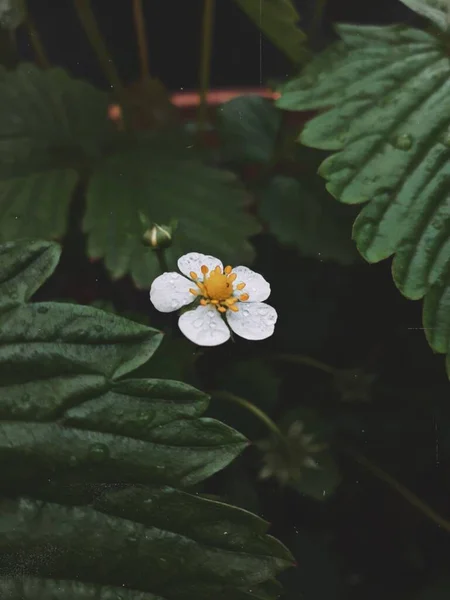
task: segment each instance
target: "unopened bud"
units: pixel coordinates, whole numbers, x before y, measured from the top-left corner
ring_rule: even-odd
[[[164,225],[159,225],[155,224],[146,231],[143,236],[143,242],[147,245],[156,250],[166,248],[170,246],[172,242],[172,236],[173,232],[171,227]]]

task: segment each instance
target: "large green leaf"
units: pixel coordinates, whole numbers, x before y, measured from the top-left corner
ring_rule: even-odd
[[[446,32],[448,31],[450,24],[450,5],[448,0],[399,0],[407,6],[420,15],[430,20],[442,30]]]
[[[353,236],[362,255],[370,262],[377,262],[395,254],[392,270],[395,283],[405,296],[412,299],[425,297],[424,322],[427,338],[435,351],[448,353],[450,349],[450,198],[448,194],[450,143],[450,62],[441,40],[428,33],[402,26],[372,27],[342,25],[337,28],[343,41],[307,69],[304,76],[286,86],[278,105],[284,109],[299,110],[333,107],[307,123],[301,135],[301,141],[309,146],[338,152],[321,163],[320,172],[328,181],[327,190],[342,202],[352,204],[368,202],[354,223]],[[332,60],[324,70],[324,59],[331,54]]]
[[[345,265],[350,264],[358,260],[359,256],[351,240],[351,227],[354,211],[336,203],[326,191],[318,185],[314,175],[307,181],[284,176],[274,176],[261,191],[259,213],[266,223],[270,231],[284,244],[295,246],[302,255],[315,257],[321,260],[331,260]]]
[[[281,125],[282,113],[274,107],[273,102],[255,95],[256,96],[241,96],[223,104],[218,110],[218,129],[221,140],[221,150],[226,160],[236,162],[252,162],[269,163],[273,157],[277,133]]]
[[[184,138],[158,134],[144,139],[105,159],[94,174],[88,188],[84,228],[88,235],[88,253],[94,257],[104,257],[106,266],[114,278],[119,278],[129,271],[138,287],[148,287],[159,271],[157,256],[142,244],[142,236],[151,223],[167,224],[174,219],[178,222],[174,237],[174,244],[165,252],[170,268],[176,269],[176,258],[187,251],[198,251],[214,255],[227,263],[248,262],[253,258],[253,249],[248,240],[249,236],[258,232],[260,228],[255,219],[244,211],[245,193],[233,174],[204,165],[193,155]]]
[[[176,489],[200,482],[225,466],[248,444],[242,435],[216,420],[200,417],[208,405],[208,396],[185,384],[169,380],[129,378],[125,377],[150,358],[162,338],[160,332],[91,307],[46,302],[30,303],[25,302],[53,271],[59,256],[59,247],[49,242],[15,242],[0,247],[0,441],[1,492],[9,497],[0,497],[0,593],[2,598],[31,600],[46,597],[82,600],[95,597],[140,600],[211,598],[238,600],[276,597],[278,588],[271,579],[292,562],[287,548],[266,534],[268,524],[250,513]]]
[[[305,48],[306,36],[298,26],[299,16],[294,4],[293,0],[234,0],[240,7],[260,29],[274,45],[280,49],[287,57],[295,63],[299,63],[305,55]]]
[[[65,233],[69,204],[81,172],[95,162],[112,134],[107,118],[107,96],[86,83],[71,79],[61,68],[42,71],[30,64],[22,64],[15,72],[0,71],[0,240],[7,241],[25,237],[58,238]]]

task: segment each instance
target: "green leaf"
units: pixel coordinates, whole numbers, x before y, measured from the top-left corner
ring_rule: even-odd
[[[56,244],[42,241],[28,242],[12,242],[0,246],[0,311],[10,306],[28,301],[52,273],[58,264],[61,252],[60,247]]]
[[[448,0],[402,0],[400,1],[418,14],[430,20],[442,30],[446,32],[449,30],[450,22],[450,5]]]
[[[353,236],[360,252],[367,261],[375,263],[395,254],[392,269],[395,284],[408,299],[419,299],[425,296],[424,322],[433,324],[435,329],[426,333],[434,351],[449,353],[448,299],[450,292],[450,217],[448,187],[450,146],[450,62],[439,39],[425,32],[402,26],[380,27],[366,27],[343,25],[337,28],[344,42],[329,69],[311,80],[311,74],[316,68],[320,74],[320,64],[311,65],[305,81],[300,77],[294,86],[286,87],[278,106],[299,110],[332,107],[307,123],[301,135],[301,141],[308,146],[339,151],[324,161],[320,168],[320,174],[327,179],[327,188],[334,197],[347,204],[368,203],[361,211],[353,226]]]
[[[351,239],[351,229],[354,212],[351,208],[337,204],[334,200],[322,187],[317,184],[314,176],[307,182],[284,176],[274,176],[260,193],[259,215],[266,221],[270,232],[274,234],[280,242],[289,245],[295,246],[302,255],[317,258],[321,260],[331,260],[344,265],[352,264],[360,258]]]
[[[127,600],[206,600],[212,596],[220,600],[274,599],[279,593],[273,577],[292,563],[290,552],[279,542],[267,534],[268,523],[246,511],[176,489],[198,483],[229,464],[247,444],[242,435],[216,420],[202,417],[209,397],[188,385],[170,380],[125,378],[150,358],[162,338],[158,331],[91,307],[52,303],[26,303],[32,293],[52,273],[60,253],[57,244],[46,242],[15,242],[0,247],[0,289],[7,297],[0,307],[0,467],[2,474],[0,504],[0,596],[19,600],[58,599],[123,598]]]
[[[79,179],[80,173],[96,161],[112,134],[111,126],[107,119],[107,96],[86,83],[71,79],[61,68],[42,71],[30,64],[22,64],[13,73],[0,68],[0,203],[0,240],[7,241],[27,237],[50,239],[61,237],[65,232],[70,200]]]
[[[88,506],[70,506],[24,498],[0,501],[2,534],[0,542],[0,563],[3,572],[12,577],[20,563],[20,582],[27,583],[30,589],[51,589],[50,583],[31,577],[23,582],[23,575],[66,581],[66,586],[76,580],[125,589],[133,600],[148,597],[137,592],[154,593],[156,598],[211,598],[206,593],[225,586],[229,598],[259,598],[251,593],[252,586],[259,586],[292,563],[291,555],[283,545],[266,534],[268,523],[243,510],[164,487],[158,488],[134,488],[101,494]],[[93,589],[88,585],[73,598],[90,598],[81,594]],[[8,580],[0,580],[0,590],[8,585]]]
[[[22,23],[25,17],[25,11],[24,0],[0,0],[0,27],[7,30],[14,30]]]
[[[245,192],[232,173],[203,165],[194,157],[184,141],[166,134],[151,136],[105,159],[92,177],[87,194],[87,210],[83,228],[88,234],[88,252],[91,257],[105,257],[105,263],[113,278],[119,278],[129,271],[138,287],[147,287],[160,272],[156,254],[142,243],[143,235],[152,222],[167,223],[174,219],[178,222],[173,245],[164,251],[170,269],[176,269],[176,258],[189,251],[198,251],[217,256],[226,263],[248,262],[252,260],[254,252],[247,238],[261,230],[255,219],[244,211]]]
[[[294,63],[300,63],[305,54],[305,48],[306,36],[298,25],[300,18],[292,0],[234,0],[238,5],[260,29],[273,44],[277,47]]]
[[[218,129],[221,140],[223,156],[229,161],[268,163],[273,157],[276,136],[281,124],[281,112],[276,109],[271,101],[257,96],[246,96],[236,98],[222,105],[218,110]]]

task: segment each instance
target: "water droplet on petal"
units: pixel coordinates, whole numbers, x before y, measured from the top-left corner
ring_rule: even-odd
[[[176,308],[178,305],[178,303],[176,299],[173,299],[171,302],[171,304],[172,308]]]
[[[210,328],[214,328],[216,327],[216,323],[214,322],[210,322],[209,326]]]
[[[203,320],[201,319],[197,319],[193,322],[193,326],[196,328],[201,328],[203,325]]]
[[[249,312],[248,310],[243,310],[243,315],[244,317],[248,317],[250,313]]]
[[[215,314],[214,312],[210,311],[208,314],[208,315],[210,319],[214,318]]]
[[[403,151],[409,150],[412,146],[413,140],[411,135],[407,134],[400,134],[394,139],[392,143],[394,147],[400,150],[405,150]]]

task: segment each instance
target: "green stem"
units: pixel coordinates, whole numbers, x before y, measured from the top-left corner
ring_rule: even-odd
[[[289,362],[295,364],[300,364],[310,366],[316,368],[325,372],[332,375],[334,375],[340,370],[333,367],[313,358],[307,356],[301,355],[281,354],[270,357],[274,360],[279,360],[285,362]]]
[[[153,250],[156,254],[159,266],[162,275],[163,274],[170,271],[169,270],[169,269],[167,261],[165,255],[165,251],[163,248],[159,248]]]
[[[143,12],[142,0],[133,0],[133,13],[139,53],[141,70],[141,79],[144,81],[150,78],[149,66],[148,49],[147,37],[146,35],[145,18]]]
[[[441,516],[433,509],[407,488],[386,472],[363,456],[358,453],[352,451],[346,450],[345,453],[381,480],[388,484],[394,490],[398,493],[413,506],[420,511],[432,521],[447,532],[450,533],[450,521]]]
[[[210,83],[211,60],[212,54],[212,42],[214,23],[214,6],[215,0],[204,0],[202,35],[202,43],[200,67],[199,80],[199,94],[198,123],[201,133],[207,124],[208,116],[207,96]]]
[[[125,91],[115,66],[109,53],[105,42],[98,26],[94,13],[93,13],[90,0],[74,0],[74,5],[80,21],[88,39],[95,52],[100,65],[109,82],[110,86],[117,95],[122,104],[126,104],[125,97]]]
[[[43,69],[47,69],[50,68],[50,63],[48,59],[38,31],[36,27],[32,18],[27,10],[25,18],[24,23],[27,29],[29,38],[36,58],[36,62],[39,67]]]
[[[210,395],[218,399],[221,399],[235,403],[246,409],[247,411],[251,412],[268,427],[268,429],[284,442],[284,437],[280,429],[270,417],[263,411],[248,400],[226,391],[222,390],[210,392]]]

